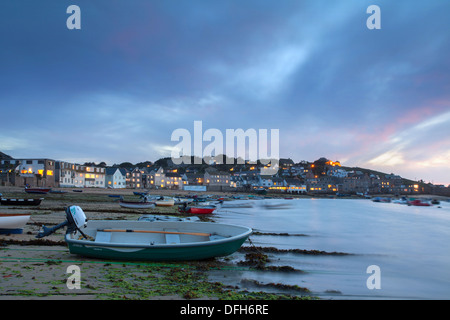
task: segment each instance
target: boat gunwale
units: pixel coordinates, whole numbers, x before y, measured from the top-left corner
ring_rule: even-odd
[[[204,241],[194,242],[179,243],[175,244],[167,243],[150,244],[128,243],[122,243],[100,242],[84,240],[79,240],[70,238],[71,234],[67,233],[65,236],[65,239],[68,244],[75,244],[88,246],[93,247],[101,247],[124,248],[143,248],[141,249],[150,248],[180,248],[204,246],[210,246],[219,245],[224,243],[233,242],[239,240],[243,238],[247,238],[254,232],[251,228],[244,226],[239,225],[221,224],[214,224],[217,225],[221,225],[242,228],[246,231],[230,237],[225,237],[222,239],[216,239]],[[208,224],[208,222],[185,222],[187,223]],[[155,222],[158,223],[164,223],[167,221]]]

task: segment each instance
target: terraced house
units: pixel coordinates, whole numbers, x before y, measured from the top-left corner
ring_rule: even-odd
[[[58,183],[55,178],[55,165],[56,161],[52,159],[41,159],[38,158],[34,159],[17,159],[1,160],[0,165],[5,168],[10,168],[6,179],[1,183],[5,185],[18,186],[27,186],[25,185],[40,187],[49,187],[49,188],[58,186]]]

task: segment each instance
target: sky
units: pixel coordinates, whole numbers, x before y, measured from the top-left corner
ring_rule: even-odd
[[[0,151],[17,158],[48,158],[73,162],[135,163],[169,156],[178,142],[172,141],[171,136],[175,129],[186,129],[194,135],[194,121],[201,121],[203,130],[216,129],[225,136],[226,129],[279,129],[278,154],[283,158],[312,161],[325,157],[346,166],[357,166],[401,175],[406,178],[439,184],[450,185],[450,2],[442,0],[399,1],[353,0],[223,0],[219,1],[197,0],[134,0],[126,1],[102,0],[40,1],[6,0],[0,2]],[[366,10],[371,4],[380,7],[381,29],[368,29],[366,22],[372,16]],[[81,9],[80,29],[68,29],[66,22],[73,14],[65,11],[73,3]]]

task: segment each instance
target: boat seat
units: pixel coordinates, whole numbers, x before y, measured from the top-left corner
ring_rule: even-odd
[[[180,242],[180,235],[178,234],[165,234],[166,245],[167,244],[179,244]],[[174,229],[164,229],[164,231],[173,232],[178,232],[178,230]]]
[[[96,235],[95,242],[110,242],[111,240],[112,232],[106,232],[98,231]]]

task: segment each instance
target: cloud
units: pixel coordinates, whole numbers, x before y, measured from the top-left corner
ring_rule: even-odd
[[[450,160],[450,141],[446,138],[450,136],[450,112],[445,112],[440,114],[424,119],[413,126],[393,134],[388,140],[376,147],[371,154],[366,155],[365,165],[366,165],[392,171],[394,169],[403,172],[407,171],[412,172],[421,168],[433,168],[441,170],[441,175],[436,177],[448,179],[450,176],[447,172],[446,168]]]
[[[0,150],[9,150],[12,156],[47,156],[56,158],[91,159],[110,162],[154,160],[171,150],[170,132],[178,128],[191,129],[194,120],[203,120],[204,129],[280,129],[280,156],[296,159],[313,160],[323,156],[361,166],[374,166],[408,174],[419,168],[438,169],[448,158],[449,143],[448,118],[450,95],[450,40],[444,30],[450,29],[449,4],[443,1],[411,2],[378,1],[382,11],[382,29],[373,31],[366,28],[368,1],[234,1],[216,2],[197,0],[175,4],[169,1],[132,1],[133,5],[117,2],[79,0],[82,11],[82,30],[71,32],[65,26],[67,4],[44,1],[23,5],[11,1],[0,4],[0,19],[5,27],[0,30],[0,67],[0,104],[2,119]]]

